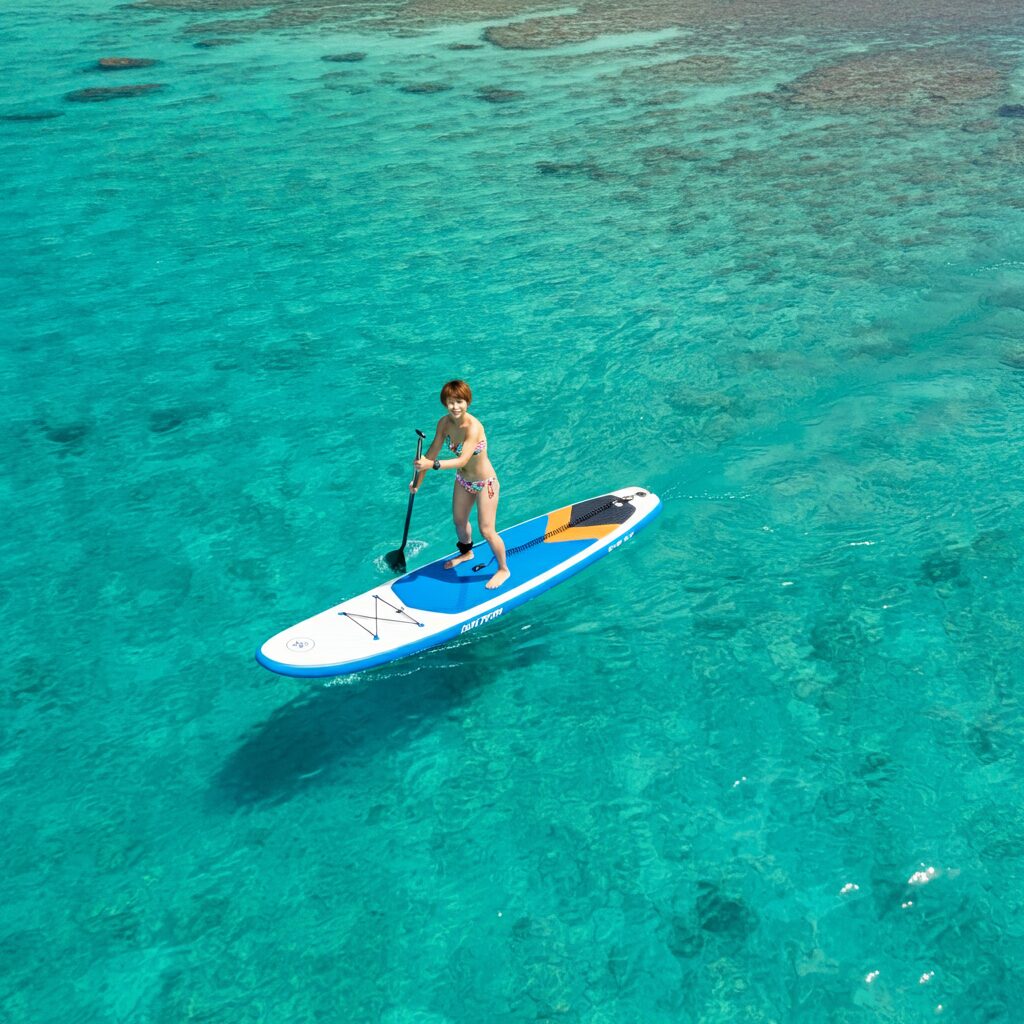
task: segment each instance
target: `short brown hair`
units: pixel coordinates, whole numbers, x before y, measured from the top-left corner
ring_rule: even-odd
[[[472,392],[469,385],[463,380],[459,379],[454,379],[449,381],[442,387],[440,395],[440,400],[442,404],[446,405],[449,399],[453,398],[466,401],[467,405],[471,403],[472,399]]]

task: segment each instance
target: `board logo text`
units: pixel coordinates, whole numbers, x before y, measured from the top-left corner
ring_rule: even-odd
[[[486,623],[502,614],[503,608],[499,608],[464,624],[461,628],[460,633],[464,633],[482,624]]]

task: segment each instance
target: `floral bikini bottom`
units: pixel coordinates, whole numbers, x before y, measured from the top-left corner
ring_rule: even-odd
[[[478,494],[482,493],[485,487],[487,488],[488,497],[494,499],[494,494],[493,485],[497,483],[497,478],[493,477],[482,480],[472,481],[468,480],[462,476],[460,472],[456,471],[455,481],[469,493]]]

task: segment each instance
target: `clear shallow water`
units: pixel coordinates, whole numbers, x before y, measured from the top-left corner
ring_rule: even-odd
[[[0,266],[0,378],[7,401],[0,599],[13,648],[5,678],[0,803],[8,834],[0,885],[3,1014],[13,1020],[832,1021],[1019,1018],[1024,829],[1019,787],[1022,542],[1018,435],[1024,403],[1023,123],[995,111],[1023,99],[1019,44],[963,26],[973,66],[935,47],[879,95],[877,66],[854,55],[901,39],[833,34],[776,40],[659,30],[538,52],[446,49],[478,38],[482,25],[454,25],[415,38],[305,31],[251,35],[231,48],[195,49],[188,16],[77,3],[0,19],[9,86],[0,113],[61,112],[51,121],[0,121],[5,257]],[[502,478],[504,523],[613,485],[644,482],[666,499],[665,517],[635,546],[468,641],[330,688],[274,678],[250,661],[266,635],[380,579],[373,559],[398,542],[413,427],[430,424],[439,383],[456,373],[472,380]],[[437,485],[418,499],[413,534],[425,557],[450,547],[447,489]],[[67,91],[128,82],[167,82],[164,92],[109,103],[66,103]],[[96,57],[126,54],[160,59],[143,72],[87,72]],[[656,73],[635,69],[692,56],[714,57]],[[352,66],[318,60],[351,49],[369,54]],[[524,93],[499,104],[479,97],[489,87]],[[449,91],[413,95],[401,87],[441,82]]]

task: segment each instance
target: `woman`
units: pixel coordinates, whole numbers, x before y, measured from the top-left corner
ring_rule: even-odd
[[[449,411],[438,422],[434,437],[425,455],[413,462],[417,472],[409,490],[416,493],[427,470],[455,470],[455,482],[453,494],[453,517],[457,535],[459,555],[445,563],[445,568],[451,568],[472,558],[473,544],[469,516],[475,503],[480,533],[489,545],[499,567],[486,585],[486,589],[497,589],[511,577],[506,560],[505,546],[495,527],[500,485],[486,451],[487,444],[482,424],[467,411],[473,397],[469,385],[463,380],[451,380],[442,387],[440,398]],[[438,458],[442,453],[451,456],[444,459]]]

